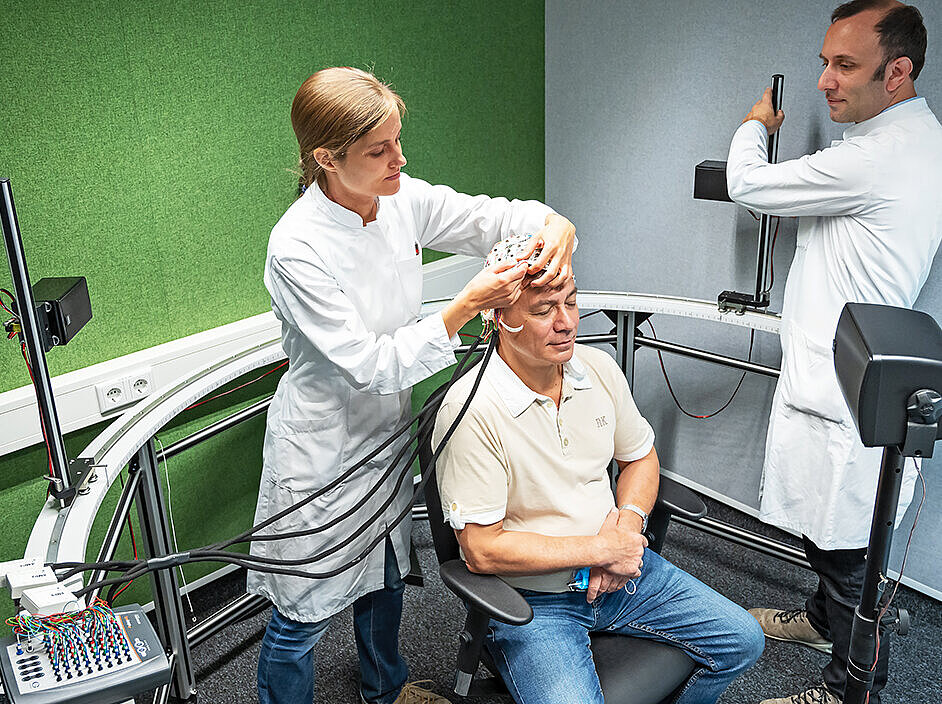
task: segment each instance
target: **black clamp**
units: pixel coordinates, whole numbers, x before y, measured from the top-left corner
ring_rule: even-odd
[[[881,631],[887,633],[894,633],[900,636],[906,636],[909,631],[911,623],[911,619],[908,611],[904,608],[890,607],[886,612],[880,622]]]
[[[720,293],[717,300],[718,310],[721,312],[734,312],[738,315],[742,315],[748,311],[760,311],[766,308],[771,304],[767,293],[764,293],[761,298],[757,298],[751,294],[727,290]]]
[[[907,401],[907,430],[905,440],[901,450],[902,455],[908,457],[932,457],[934,445],[939,433],[938,422],[942,414],[942,395],[932,389],[921,389],[911,394]]]

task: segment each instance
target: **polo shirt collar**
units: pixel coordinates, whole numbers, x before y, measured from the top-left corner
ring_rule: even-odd
[[[494,353],[488,363],[487,373],[489,380],[513,417],[519,416],[533,403],[548,399],[548,397],[532,390],[520,379],[499,355]],[[570,397],[574,391],[593,388],[585,366],[574,352],[570,360],[563,365],[563,383],[562,396],[564,400]]]
[[[308,189],[315,204],[321,211],[340,224],[348,227],[360,229],[364,228],[362,216],[346,208],[330,199],[322,190],[316,180]],[[377,204],[377,220],[379,215],[379,204]]]

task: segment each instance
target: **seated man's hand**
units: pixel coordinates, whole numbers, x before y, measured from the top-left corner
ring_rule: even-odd
[[[640,533],[627,527],[627,522],[618,522],[618,512],[613,510],[606,518],[598,534],[601,541],[603,555],[601,568],[612,575],[622,578],[626,581],[639,576],[644,549],[648,544],[647,539]],[[590,593],[592,584],[590,575]]]
[[[628,582],[628,578],[620,575],[613,574],[604,568],[598,567],[594,567],[590,569],[590,575],[586,595],[586,600],[590,603],[594,601],[599,594],[617,591],[625,586]]]

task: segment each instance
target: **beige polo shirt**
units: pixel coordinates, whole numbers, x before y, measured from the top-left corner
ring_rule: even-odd
[[[491,357],[478,390],[468,410],[437,462],[437,475],[444,516],[454,529],[463,529],[467,523],[489,525],[502,520],[504,530],[529,531],[551,536],[595,535],[615,503],[607,468],[612,458],[628,462],[645,457],[653,447],[654,431],[636,408],[623,372],[605,351],[577,344],[572,359],[564,365],[560,408],[550,398],[530,390],[496,353]],[[437,445],[468,396],[476,374],[474,370],[458,381],[445,397],[436,420],[432,447]],[[504,578],[515,587],[548,592],[566,591],[573,570],[542,575]]]

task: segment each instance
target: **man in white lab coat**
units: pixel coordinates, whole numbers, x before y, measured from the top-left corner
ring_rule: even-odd
[[[807,556],[820,581],[817,591],[800,610],[753,609],[768,637],[802,643],[832,654],[822,684],[790,697],[766,700],[763,704],[835,704],[843,697],[850,630],[862,583],[881,452],[863,447],[837,384],[831,348],[837,321],[845,301],[857,301],[911,307],[924,283],[942,235],[942,127],[914,86],[925,57],[926,33],[919,10],[891,0],[854,0],[835,9],[820,55],[824,66],[817,88],[824,92],[832,121],[849,124],[842,141],[811,155],[779,164],[767,164],[767,136],[779,128],[785,115],[772,109],[769,89],[752,109],[732,139],[727,168],[729,194],[737,203],[773,216],[800,216],[795,256],[787,279],[782,315],[782,372],[774,397],[768,433],[760,511],[763,520],[802,534]],[[887,676],[888,640],[882,639],[870,704],[878,704]],[[914,492],[914,467],[907,463],[899,514],[901,518]]]

